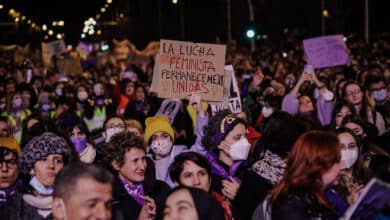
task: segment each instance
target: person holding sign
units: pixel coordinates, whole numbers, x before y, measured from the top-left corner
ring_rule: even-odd
[[[191,94],[190,99],[190,104],[197,110],[197,133],[198,135],[195,144],[189,149],[184,145],[173,145],[175,138],[174,130],[167,116],[163,115],[160,115],[152,117],[148,117],[145,122],[146,128],[145,127],[144,139],[151,151],[151,156],[154,161],[156,170],[156,178],[165,182],[172,187],[174,186],[169,175],[168,169],[174,160],[175,156],[183,152],[190,151],[194,151],[204,155],[208,152],[201,146],[201,138],[203,135],[203,128],[208,122],[208,114],[202,109],[200,96],[196,94]]]
[[[290,93],[285,96],[282,102],[282,110],[294,115],[297,114],[301,114],[309,118],[310,120],[319,122],[322,126],[328,125],[331,121],[331,116],[333,109],[333,93],[327,89],[325,84],[319,81],[312,67],[307,65],[301,75],[298,81],[295,86]],[[319,94],[315,104],[311,96],[302,92],[302,87],[314,83]]]

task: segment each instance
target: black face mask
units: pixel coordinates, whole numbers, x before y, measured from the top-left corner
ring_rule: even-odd
[[[27,133],[32,136],[39,136],[43,134],[43,133],[47,131],[46,130],[43,126],[43,125],[38,122],[39,123],[36,123],[27,130]]]

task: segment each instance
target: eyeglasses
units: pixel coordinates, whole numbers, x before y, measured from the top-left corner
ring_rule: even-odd
[[[346,96],[349,96],[359,94],[361,93],[361,90],[359,89],[355,89],[355,90],[348,92],[346,92]]]
[[[18,163],[18,160],[16,159],[9,159],[7,160],[0,160],[0,169],[2,168],[4,163],[6,164],[7,168],[11,168],[9,169],[13,168],[12,169],[16,167]]]

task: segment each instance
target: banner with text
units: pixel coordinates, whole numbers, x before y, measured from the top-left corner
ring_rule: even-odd
[[[330,67],[334,66],[343,65],[347,63],[349,58],[343,35],[328,35],[330,36],[325,36],[303,40],[304,50],[307,56],[307,63],[312,65],[313,67],[317,68]]]
[[[160,58],[158,68],[158,96],[162,98],[187,98],[191,92],[199,93],[204,101],[214,101],[221,102],[223,99],[223,91],[225,79],[224,67],[225,61],[226,46],[224,45],[198,43],[167,40],[161,40],[160,45]]]
[[[215,115],[215,113],[221,110],[225,109],[229,109],[232,113],[236,114],[242,111],[242,106],[239,89],[237,83],[235,76],[234,70],[232,65],[227,65],[229,66],[225,66],[225,70],[226,76],[229,80],[229,85],[224,87],[227,92],[228,103],[223,102],[219,104],[214,103],[210,103],[211,107],[212,115]]]
[[[66,52],[66,49],[64,40],[55,40],[57,41],[53,41],[46,43],[41,43],[42,50],[42,54],[43,62],[45,66],[50,66],[51,64],[51,60],[52,56]]]

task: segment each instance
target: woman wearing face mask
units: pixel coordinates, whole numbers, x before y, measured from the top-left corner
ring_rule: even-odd
[[[85,85],[81,84],[76,87],[74,96],[76,101],[76,112],[78,116],[82,117],[91,118],[93,114],[93,107],[91,106],[89,96],[88,89]]]
[[[333,187],[339,195],[343,197],[350,205],[355,201],[361,190],[368,182],[371,179],[372,175],[370,170],[364,166],[364,159],[363,161],[361,150],[353,131],[347,128],[341,128],[336,130],[341,148],[341,159],[346,167],[342,170],[337,184]]]
[[[8,104],[7,114],[7,118],[9,122],[15,133],[14,134],[15,139],[20,143],[22,134],[22,123],[31,113],[32,112],[28,109],[23,107],[23,101],[21,96],[18,92],[11,95],[9,96],[10,104],[9,106]]]
[[[310,119],[314,121],[319,121],[323,126],[328,125],[331,121],[331,115],[333,108],[333,93],[329,91],[324,83],[319,81],[314,71],[308,69],[303,71],[297,83],[290,93],[285,96],[282,102],[282,110],[294,115],[298,113],[304,115]],[[313,101],[308,95],[302,93],[301,88],[304,84],[309,85],[313,82],[316,87],[317,91],[317,99],[315,103]]]
[[[352,130],[356,137],[358,142],[360,143],[361,149],[362,158],[364,159],[364,163],[366,167],[369,167],[370,160],[377,155],[381,155],[385,156],[390,157],[390,154],[383,149],[376,145],[376,136],[378,131],[374,125],[364,122],[359,116],[355,115],[348,115],[342,120],[341,126]]]
[[[50,219],[53,189],[54,181],[56,176],[63,166],[72,161],[70,150],[70,148],[65,140],[53,133],[48,132],[32,139],[23,150],[21,158],[21,163],[22,173],[24,177],[23,188],[23,194],[18,193],[13,201],[10,219],[30,219],[35,220]]]
[[[202,138],[202,146],[208,150],[207,158],[212,166],[212,189],[217,192],[221,193],[225,198],[231,201],[234,200],[242,178],[247,171],[247,168],[250,162],[247,161],[250,150],[250,144],[246,138],[247,128],[245,121],[232,114],[229,110],[224,110],[219,112],[211,118],[208,125],[204,129],[204,135]]]
[[[125,119],[129,119],[130,118],[135,119],[141,122],[142,126],[145,127],[144,121],[149,112],[150,108],[150,104],[148,99],[147,92],[144,86],[139,84],[135,86],[134,94],[134,98],[135,97],[133,101],[130,101],[126,107],[123,115]]]
[[[197,138],[194,145],[189,149],[184,145],[173,145],[175,137],[174,134],[174,130],[167,116],[161,115],[147,118],[145,122],[146,126],[144,136],[144,140],[148,145],[151,152],[150,152],[155,164],[156,170],[156,178],[165,182],[172,187],[174,186],[169,175],[169,167],[172,163],[176,155],[186,151],[195,151],[204,155],[208,152],[203,147],[201,143],[201,139],[203,135],[203,128],[208,122],[208,114],[201,108],[201,99],[199,95],[193,94],[190,98],[190,103],[195,109],[197,113],[196,122]]]
[[[95,159],[96,155],[96,150],[94,146],[90,143],[89,138],[89,133],[88,129],[85,124],[82,120],[75,119],[75,122],[65,130],[66,135],[67,134],[71,141],[75,150],[79,155],[80,159],[80,161],[87,163],[93,163]]]
[[[364,91],[358,82],[350,80],[346,82],[343,88],[342,93],[345,100],[353,105],[355,109],[357,114],[365,121],[374,125],[375,125],[378,130],[378,135],[382,135],[385,131],[385,124],[384,120],[382,116],[379,112],[375,111],[373,107],[371,107],[375,105],[372,103],[370,103],[370,96],[368,91]]]

